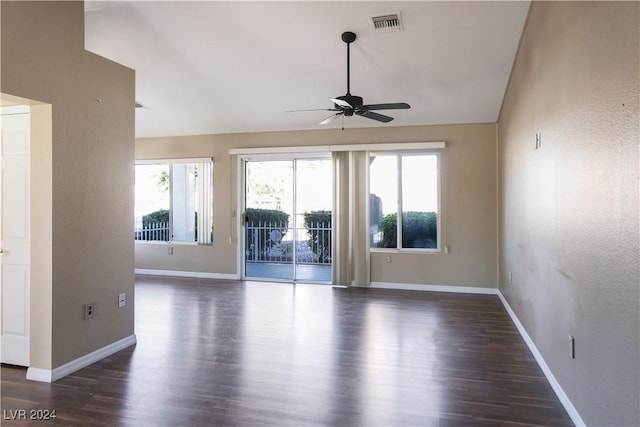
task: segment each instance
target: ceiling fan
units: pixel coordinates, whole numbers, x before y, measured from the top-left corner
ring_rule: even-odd
[[[327,109],[305,110],[296,110],[299,111],[330,111],[335,113],[319,123],[322,125],[330,123],[339,117],[349,117],[355,115],[385,123],[392,121],[392,117],[374,112],[374,110],[383,110],[406,109],[412,108],[406,103],[388,103],[363,105],[363,97],[350,94],[350,44],[356,40],[356,34],[350,31],[342,33],[341,39],[347,44],[347,92],[345,95],[329,99],[334,103],[334,107]]]

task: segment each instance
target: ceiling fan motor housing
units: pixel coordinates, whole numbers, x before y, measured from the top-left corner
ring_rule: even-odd
[[[351,105],[353,108],[359,107],[363,105],[363,99],[362,97],[349,94],[345,94],[347,95],[340,96],[336,98],[344,101]],[[334,104],[337,108],[342,109],[341,107],[336,104]]]

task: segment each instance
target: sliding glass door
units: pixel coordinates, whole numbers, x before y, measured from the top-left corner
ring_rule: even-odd
[[[332,161],[328,158],[295,159],[253,159],[244,161],[244,211],[243,215],[244,237],[244,278],[255,279],[289,281],[330,282],[332,263],[331,245],[332,215]]]

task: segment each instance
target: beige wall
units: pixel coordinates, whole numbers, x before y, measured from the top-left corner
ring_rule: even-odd
[[[38,237],[36,259],[32,259],[34,272],[32,289],[50,286],[51,297],[38,295],[32,300],[32,308],[41,316],[48,303],[51,307],[50,320],[40,319],[34,323],[32,351],[32,368],[51,369],[133,334],[133,244],[130,237],[133,223],[134,93],[134,71],[84,51],[84,6],[82,2],[15,2],[1,1],[1,92],[50,104],[51,128],[50,146],[46,146],[46,137],[40,138],[32,161],[35,168],[39,161],[42,168],[34,172],[35,181],[50,185],[50,189],[34,188],[34,193],[43,196],[35,203],[38,232],[47,233]],[[83,320],[83,305],[88,302],[96,302],[96,317],[88,321]],[[117,294],[125,291],[129,297],[127,308],[117,309]],[[51,344],[41,343],[49,337]],[[42,330],[48,323],[50,330]]]
[[[640,142],[639,79],[640,2],[534,2],[532,6],[499,121],[500,288],[563,388],[587,425],[600,426],[640,426],[639,263],[639,146]],[[568,334],[575,336],[576,357],[572,360],[568,353]],[[542,147],[535,151],[535,135],[539,131],[542,137]],[[511,285],[508,280],[509,271],[514,277]]]
[[[31,328],[30,333],[30,360],[31,366],[46,369],[52,369],[53,339],[52,335],[53,303],[52,299],[53,287],[53,258],[52,181],[52,109],[50,104],[44,105],[31,105],[31,205],[32,209],[31,222],[31,271],[30,278],[31,282],[30,305]]]
[[[496,239],[496,124],[408,127],[390,127],[370,129],[358,129],[234,134],[138,139],[136,143],[136,159],[178,158],[214,156],[214,243],[211,247],[175,245],[173,255],[168,255],[166,245],[136,243],[136,268],[238,275],[237,254],[236,218],[232,218],[232,210],[237,208],[237,183],[236,158],[228,155],[230,148],[275,147],[315,145],[433,141],[446,141],[447,147],[443,156],[443,243],[449,246],[450,254],[394,254],[392,264],[385,263],[385,254],[373,253],[371,264],[371,281],[437,285],[496,287],[497,244]]]

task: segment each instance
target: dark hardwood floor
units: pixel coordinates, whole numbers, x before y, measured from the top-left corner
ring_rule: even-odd
[[[25,369],[3,366],[1,390],[2,426],[50,425],[73,426],[527,426],[566,426],[573,425],[496,296],[382,290],[334,288],[327,286],[164,278],[138,276],[136,288],[136,330],[138,344],[51,384],[25,381]],[[55,421],[10,420],[14,410],[56,410]]]

